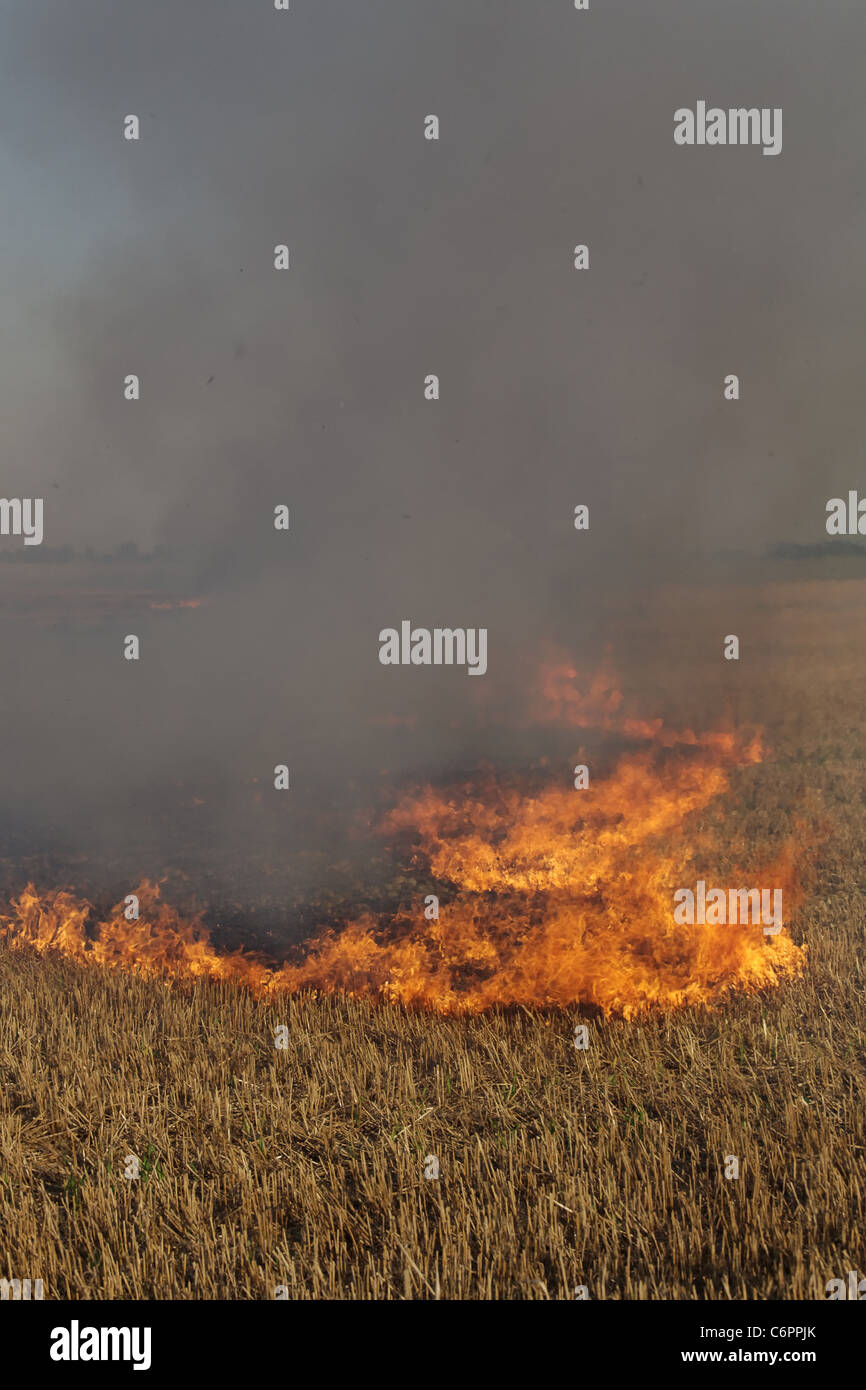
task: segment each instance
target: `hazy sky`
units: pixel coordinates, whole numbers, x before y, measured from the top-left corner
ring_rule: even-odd
[[[500,654],[544,635],[578,634],[596,599],[616,583],[638,594],[656,578],[697,576],[714,552],[824,539],[825,500],[862,482],[864,175],[866,8],[801,0],[593,0],[586,14],[559,0],[294,0],[288,15],[252,0],[6,0],[0,15],[0,333],[2,494],[45,497],[45,546],[172,545],[188,588],[212,599],[184,625],[145,614],[139,623],[38,630],[8,615],[32,567],[2,566],[9,673],[2,697],[7,797],[38,798],[61,767],[68,790],[127,775],[135,787],[206,765],[230,779],[268,773],[276,761],[339,766],[369,757],[369,717],[407,706],[436,729],[459,721],[474,682],[454,670],[403,673],[378,666],[378,630],[401,621],[490,628],[490,682],[503,675]],[[783,153],[769,159],[757,148],[676,148],[673,111],[696,104],[783,108]],[[144,655],[136,667],[120,655],[125,631],[141,631]],[[273,532],[273,506],[291,505],[290,535]],[[123,401],[125,373],[141,374],[142,401]],[[273,270],[273,246],[290,244],[292,270]],[[740,374],[742,400],[724,402],[723,377]],[[576,503],[591,506],[590,533],[573,531]],[[442,400],[424,401],[423,378],[440,374]],[[589,244],[591,270],[573,270],[572,247]],[[140,142],[121,138],[127,113],[141,117]],[[426,114],[440,116],[441,140],[423,140]]]

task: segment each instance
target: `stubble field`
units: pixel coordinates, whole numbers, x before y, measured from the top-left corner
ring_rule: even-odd
[[[570,1299],[579,1285],[594,1299],[823,1299],[827,1282],[865,1268],[866,1154],[863,944],[866,931],[866,667],[847,621],[863,614],[863,585],[795,586],[772,599],[760,669],[736,692],[737,718],[763,723],[771,750],[763,764],[738,771],[723,831],[730,848],[799,835],[804,896],[791,931],[809,950],[805,976],[755,996],[734,995],[720,1008],[689,1009],[627,1021],[582,1012],[509,1010],[470,1018],[446,1018],[348,999],[297,995],[269,1005],[228,984],[168,985],[0,943],[0,1276],[44,1280],[45,1298],[272,1299],[280,1288],[292,1298]],[[672,708],[710,700],[705,689],[667,689]],[[589,1049],[574,1048],[574,1025],[589,1026]],[[139,1179],[124,1177],[127,1154],[140,1158]],[[725,1178],[727,1155],[739,1157],[740,1178]],[[276,1025],[287,1024],[287,1048],[274,1048]],[[438,1180],[423,1175],[427,1156],[438,1159]]]

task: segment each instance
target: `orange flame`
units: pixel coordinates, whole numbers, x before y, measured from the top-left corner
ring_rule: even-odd
[[[564,666],[544,672],[536,720],[613,730],[646,746],[622,756],[611,772],[580,791],[558,784],[531,791],[487,775],[446,791],[429,787],[407,796],[384,818],[380,830],[387,835],[413,834],[416,858],[434,878],[442,899],[438,917],[428,921],[422,897],[408,910],[381,916],[367,915],[319,935],[299,964],[272,965],[250,951],[217,952],[200,917],[184,921],[148,882],[138,888],[140,918],[128,922],[122,905],[90,929],[91,905],[65,892],[39,895],[30,885],[12,905],[14,915],[0,919],[9,939],[42,950],[57,948],[85,963],[131,966],[147,975],[238,980],[264,997],[305,989],[392,1001],[451,1014],[476,1013],[495,1005],[564,1006],[580,1003],[631,1017],[649,1008],[720,1002],[730,990],[753,991],[802,974],[807,956],[786,931],[767,936],[761,924],[678,926],[673,919],[674,891],[696,885],[695,859],[707,836],[687,833],[689,820],[729,792],[731,771],[761,761],[761,736],[668,730],[662,722],[622,717],[622,696],[606,676],[597,676],[582,696],[573,669]],[[720,885],[782,888],[787,920],[798,896],[790,845],[770,863],[719,879]]]

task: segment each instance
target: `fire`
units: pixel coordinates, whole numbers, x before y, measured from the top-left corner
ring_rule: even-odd
[[[530,789],[487,772],[470,784],[420,790],[404,797],[382,821],[380,833],[413,839],[412,859],[431,877],[440,904],[437,918],[422,896],[408,908],[383,916],[366,915],[318,936],[301,960],[276,966],[250,952],[217,953],[201,918],[182,920],[149,882],[138,887],[139,919],[128,921],[122,903],[102,922],[94,923],[90,905],[66,892],[40,895],[29,885],[0,922],[10,940],[43,950],[58,949],[85,963],[130,966],[147,975],[237,980],[267,998],[302,989],[348,994],[451,1014],[477,1013],[496,1005],[553,1006],[588,1005],[630,1017],[652,1008],[719,1003],[731,990],[750,992],[802,974],[807,956],[785,930],[768,937],[760,925],[675,925],[673,907],[675,889],[695,884],[697,859],[713,848],[693,826],[695,818],[730,793],[732,772],[762,760],[761,735],[668,729],[662,720],[637,720],[623,715],[623,696],[607,676],[597,676],[582,693],[574,669],[560,665],[543,673],[535,720],[615,732],[633,745],[610,770],[579,792],[561,777]],[[798,894],[789,845],[775,859],[723,876],[732,888],[747,882],[783,889],[787,920]]]
[[[30,884],[12,904],[13,916],[0,917],[0,929],[13,944],[27,944],[41,953],[56,950],[84,964],[128,967],[143,975],[186,979],[234,980],[257,991],[264,991],[274,971],[254,953],[239,951],[220,954],[211,945],[210,934],[200,915],[186,920],[160,898],[159,886],[146,880],[137,886],[134,895],[138,900],[138,918],[127,919],[127,900],[118,904],[104,921],[94,923],[91,903],[66,891],[39,894]]]

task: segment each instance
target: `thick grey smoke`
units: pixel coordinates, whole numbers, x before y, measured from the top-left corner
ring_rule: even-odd
[[[515,709],[524,670],[540,636],[595,654],[617,634],[610,613],[659,582],[725,578],[776,544],[821,542],[825,499],[858,484],[865,214],[857,180],[866,100],[861,74],[866,12],[854,4],[824,8],[794,0],[572,6],[523,0],[299,0],[283,15],[263,0],[9,0],[0,19],[3,495],[45,497],[45,553],[2,563],[4,817],[51,845],[58,836],[91,849],[175,835],[165,807],[199,786],[215,849],[274,835],[277,846],[315,840],[315,810],[374,795],[379,774],[459,768],[486,751],[476,711]],[[419,625],[486,626],[491,660],[483,683],[456,671],[380,667],[377,633],[407,617]],[[672,113],[697,101],[784,109],[784,151],[676,148]],[[274,823],[266,801],[248,809],[253,778],[267,795],[276,762],[292,767],[292,810]],[[198,609],[151,609],[160,598],[203,597]],[[571,514],[581,501],[591,508],[591,531],[576,535]],[[97,559],[128,542],[153,559]],[[123,401],[125,373],[141,375],[142,401]],[[291,506],[291,533],[273,531],[273,507]],[[122,637],[141,636],[142,660],[122,660]],[[273,247],[289,243],[293,269],[273,270]],[[722,380],[738,373],[743,399],[724,402]],[[590,245],[590,271],[572,269],[572,247]],[[141,141],[122,140],[126,114],[140,115]],[[426,374],[441,376],[441,401],[423,400]],[[422,139],[427,113],[442,121],[438,144]]]

